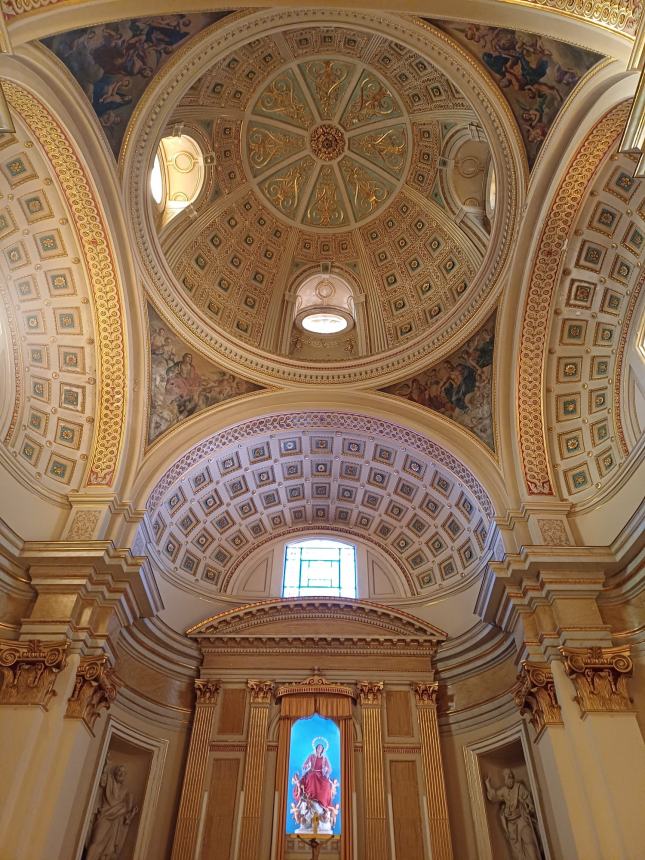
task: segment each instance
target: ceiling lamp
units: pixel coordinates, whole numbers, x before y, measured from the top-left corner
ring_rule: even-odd
[[[338,275],[326,273],[318,273],[305,279],[296,291],[295,322],[302,330],[321,335],[331,335],[350,330],[354,324],[354,301],[350,285]]]

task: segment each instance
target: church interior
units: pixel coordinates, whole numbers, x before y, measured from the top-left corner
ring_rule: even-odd
[[[640,860],[645,849],[645,631],[643,585],[645,561],[645,12],[638,0],[407,0],[228,5],[222,0],[0,0],[0,860]]]

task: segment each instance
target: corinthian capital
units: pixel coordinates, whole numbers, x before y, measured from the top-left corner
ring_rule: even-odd
[[[108,709],[116,697],[117,689],[113,672],[107,657],[103,656],[82,658],[77,669],[73,692],[69,697],[65,716],[74,719],[82,719],[91,731],[101,710]]]
[[[527,714],[533,726],[538,737],[546,726],[562,723],[561,716],[561,711],[557,698],[552,674],[547,667],[523,661],[521,671],[518,676],[517,683],[513,689],[514,701],[519,708],[521,716]]]
[[[65,640],[58,642],[44,642],[37,640],[26,642],[0,640],[0,670],[3,682],[0,688],[0,704],[21,705],[38,705],[46,709],[49,702],[55,694],[54,685],[58,673],[66,667],[66,654],[69,642]]]
[[[261,680],[248,680],[247,685],[251,695],[251,704],[266,704],[270,703],[274,686],[273,681]]]
[[[201,679],[197,679],[195,682],[196,702],[197,706],[204,705],[212,705],[216,704],[218,694],[221,682]]]
[[[576,689],[576,700],[583,715],[590,712],[616,712],[632,710],[632,702],[627,691],[627,678],[632,675],[633,665],[630,653],[630,647],[603,648],[598,647],[584,648],[561,648],[565,671],[572,681]]]
[[[412,685],[418,707],[436,707],[437,703],[438,689],[438,682],[417,682]]]
[[[380,706],[383,689],[383,682],[362,681],[357,683],[357,695],[361,706]]]

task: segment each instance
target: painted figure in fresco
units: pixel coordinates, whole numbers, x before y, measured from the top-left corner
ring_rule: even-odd
[[[123,764],[111,767],[106,763],[100,782],[101,795],[99,805],[84,860],[118,860],[130,826],[139,808],[133,803],[132,797],[125,785],[127,770]]]
[[[532,164],[546,135],[565,99],[583,75],[600,57],[590,52],[543,37],[509,29],[473,24],[446,24],[446,29],[479,57],[503,91],[519,123],[524,139],[530,164]]]
[[[491,408],[491,381],[494,339],[494,324],[485,326],[457,352],[435,366],[410,379],[392,386],[386,390],[450,417],[477,434],[488,446],[493,447]]]
[[[325,738],[317,737],[312,742],[313,752],[306,759],[302,766],[302,774],[295,773],[292,779],[294,803],[291,808],[291,813],[299,826],[296,832],[303,833],[313,832],[314,817],[318,816],[318,833],[332,833],[340,806],[332,803],[338,789],[338,779],[330,779],[331,765],[325,753],[329,743]]]
[[[490,777],[485,777],[486,792],[489,801],[500,804],[500,816],[502,825],[512,853],[513,860],[542,860],[542,855],[537,834],[537,824],[534,804],[530,791],[522,781],[517,780],[512,769],[503,770],[504,784],[498,788],[494,788],[491,783]]]

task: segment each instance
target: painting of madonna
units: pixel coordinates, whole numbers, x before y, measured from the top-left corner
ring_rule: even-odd
[[[292,728],[289,773],[289,788],[291,799],[287,814],[287,833],[305,834],[314,832],[314,817],[316,817],[317,832],[323,834],[340,834],[340,734],[338,726],[332,721],[316,714],[312,718],[297,720]]]

